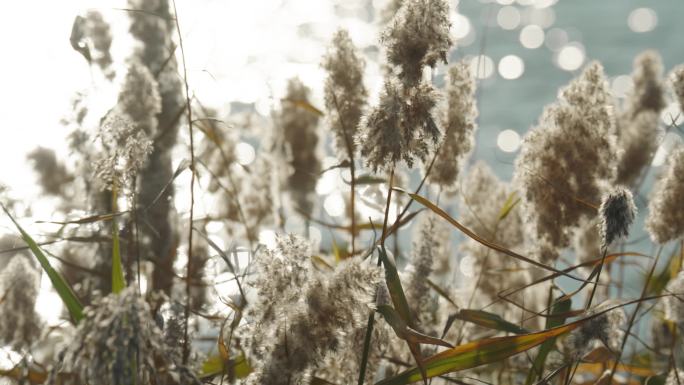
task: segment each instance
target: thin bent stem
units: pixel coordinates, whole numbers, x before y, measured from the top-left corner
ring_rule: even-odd
[[[607,383],[611,383],[616,370],[621,358],[629,336],[630,332],[635,320],[641,305],[642,301],[638,301],[635,309],[631,316],[627,329],[623,338],[621,346],[611,370],[609,378]],[[649,285],[662,251],[664,245],[660,245],[657,252],[656,257],[652,265],[646,280],[642,289],[640,299],[645,299]]]
[[[374,320],[374,312],[373,310],[369,316],[364,343],[361,364],[357,384],[362,385],[364,384],[367,362],[370,350]],[[384,240],[387,228],[392,191],[392,187],[394,174],[394,167],[391,168],[389,182],[387,200],[383,224],[383,232],[380,244],[384,252],[386,252],[384,248]],[[381,259],[379,255],[378,258],[377,266],[381,266]],[[377,295],[377,289],[376,291],[376,297]]]
[[[348,128],[342,116],[337,99],[336,95],[333,91],[332,96],[339,119],[344,132],[345,145],[347,150],[350,166],[351,181],[350,182],[350,199],[351,233],[351,255],[355,255],[356,218],[355,211],[355,184],[356,180],[355,175],[354,149],[351,140]]]
[[[387,228],[389,215],[390,205],[392,193],[392,189],[394,174],[394,165],[390,172],[390,176],[388,184],[388,192],[386,205],[384,218],[383,223],[383,228],[382,235],[380,241],[380,245],[383,251],[386,252],[385,247],[385,239],[387,236]]]
[[[190,347],[188,341],[188,327],[190,312],[192,286],[190,282],[193,269],[192,247],[193,243],[193,228],[194,204],[194,187],[196,175],[195,170],[194,138],[193,134],[192,113],[192,109],[190,100],[189,87],[187,79],[187,67],[184,52],[183,42],[175,0],[172,0],[174,9],[175,21],[177,31],[179,39],[179,44],[183,65],[183,77],[187,102],[186,104],[187,110],[187,117],[190,142],[190,153],[191,157],[190,164],[191,175],[190,192],[190,205],[189,220],[188,243],[188,252],[186,268],[186,301],[184,315],[184,335],[182,360],[183,364],[187,364],[190,352]]]
[[[198,161],[212,176],[213,178],[228,195],[233,201],[236,206],[239,219],[243,226],[244,226],[250,250],[254,248],[255,239],[253,239],[253,230],[248,223],[237,192],[238,192],[237,184],[231,170],[231,163],[223,148],[216,142],[216,147],[221,157],[224,166],[227,171],[226,175],[230,184],[231,188],[229,189],[224,186],[216,174],[212,172],[210,168],[199,160]],[[205,116],[207,115],[207,110],[202,104],[198,102]],[[213,124],[210,125],[212,135],[216,135],[216,130]],[[208,132],[199,125],[199,129],[208,137],[210,136]],[[225,123],[221,120],[217,119],[210,119],[218,122]],[[198,119],[195,121],[199,121],[203,119]]]
[[[136,266],[137,284],[138,290],[138,294],[142,296],[141,283],[141,269],[140,250],[139,227],[139,220],[137,207],[138,203],[138,198],[137,194],[133,188],[133,222],[135,242]]]
[[[604,245],[603,248],[602,258],[599,267],[598,272],[596,276],[595,282],[592,288],[592,290],[586,304],[585,309],[588,310],[590,309],[595,293],[598,286],[603,266],[604,265],[607,253],[607,249],[608,245]]]
[[[477,280],[469,298],[467,307],[470,308],[474,300],[476,294],[480,286],[490,258],[492,250],[491,248],[487,248],[484,260],[479,272]],[[457,341],[457,345],[461,343],[463,336],[463,332],[466,322],[462,320],[459,330]],[[494,229],[492,233],[492,238],[495,239],[499,224],[501,219],[497,219]]]
[[[443,141],[438,147],[427,168],[425,174],[421,180],[415,191],[416,194],[419,193],[426,181],[443,146]],[[409,210],[414,200],[410,198],[409,200],[402,210],[396,218],[390,229],[392,234],[400,224],[403,217]],[[384,241],[386,236],[389,235],[385,231],[386,224],[387,220],[387,215],[385,218],[385,223],[383,226],[383,233],[380,239],[375,243],[374,247],[380,244],[384,246]],[[392,167],[391,177],[393,178],[394,172],[394,167]],[[448,135],[449,130],[448,129],[444,135]],[[392,184],[390,179],[390,186]]]

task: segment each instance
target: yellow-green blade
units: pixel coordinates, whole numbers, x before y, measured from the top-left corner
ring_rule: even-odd
[[[456,318],[468,322],[470,322],[489,329],[504,331],[516,334],[525,334],[531,332],[500,317],[499,315],[481,310],[467,309],[462,309],[453,316]]]
[[[120,251],[119,233],[117,223],[116,217],[112,217],[112,292],[116,294],[120,293],[126,286],[125,278],[124,276]],[[115,187],[112,193],[112,203],[113,211],[116,212],[117,206],[117,195]]]
[[[482,365],[500,361],[506,358],[533,348],[541,344],[545,341],[568,332],[576,328],[581,324],[582,320],[555,328],[525,335],[490,338],[472,342],[447,350],[427,358],[423,362],[427,377],[431,378],[452,372],[468,369]],[[419,368],[412,368],[390,378],[379,381],[375,385],[402,385],[420,381],[422,377]]]

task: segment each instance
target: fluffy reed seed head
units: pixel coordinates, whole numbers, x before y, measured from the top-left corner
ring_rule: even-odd
[[[636,216],[637,210],[631,191],[621,186],[616,186],[610,191],[604,194],[599,210],[601,242],[603,247],[607,247],[616,239],[623,236],[627,237],[629,233],[629,228],[633,222]]]
[[[0,273],[0,314],[2,314],[2,322],[0,322],[0,343],[9,345],[18,350],[29,348],[31,343],[37,338],[40,332],[40,320],[35,308],[40,282],[40,272],[31,264],[26,256],[16,253]]]
[[[442,118],[442,124],[444,136],[441,142],[440,154],[436,159],[429,177],[431,181],[445,188],[452,188],[455,184],[464,159],[472,149],[474,141],[474,132],[476,128],[476,120],[478,113],[475,103],[476,82],[468,65],[465,61],[461,61],[449,68],[446,90],[447,96],[446,106]]]
[[[289,164],[290,169],[287,178],[286,185],[298,209],[310,215],[313,209],[315,188],[322,167],[318,146],[319,140],[318,123],[319,119],[317,115],[305,107],[309,102],[310,89],[303,84],[298,78],[288,80],[287,93],[282,105],[282,109],[278,117],[278,124],[282,134],[282,153]]]
[[[450,24],[449,19],[449,7],[447,2],[443,0],[408,0],[403,3],[388,27],[383,34],[382,41],[387,49],[387,59],[389,63],[399,68],[399,77],[404,84],[411,86],[419,83],[423,74],[423,68],[427,66],[434,67],[440,60],[447,63],[447,53],[452,43],[449,33]]]
[[[653,241],[662,244],[672,240],[681,238],[684,234],[684,210],[682,210],[682,197],[684,197],[684,146],[680,145],[671,151],[667,158],[665,169],[662,173],[652,189],[648,215],[646,219],[646,228]]]
[[[355,349],[359,347],[344,345],[344,339],[365,328],[369,313],[374,302],[375,291],[382,278],[378,267],[364,265],[362,258],[351,258],[340,263],[331,271],[318,271],[313,268],[309,242],[300,237],[291,235],[278,238],[276,249],[260,252],[255,259],[260,276],[252,283],[258,294],[257,300],[252,302],[246,314],[249,323],[242,331],[250,355],[255,358],[256,367],[246,383],[253,384],[287,384],[305,380],[309,370],[316,368],[328,354],[338,352],[346,346]]]
[[[324,57],[322,65],[328,74],[324,87],[325,104],[329,114],[329,119],[335,139],[335,148],[339,158],[346,159],[355,153],[356,145],[354,141],[368,94],[363,82],[363,75],[365,62],[354,45],[347,30],[341,29],[335,33],[328,54]]]
[[[680,110],[684,112],[684,65],[680,65],[673,70],[671,76],[671,81],[672,87],[680,105]]]
[[[95,164],[95,174],[101,183],[102,189],[110,189],[113,183],[119,186],[126,186],[143,167],[148,157],[152,152],[152,142],[151,137],[156,133],[157,123],[157,115],[161,110],[161,100],[158,89],[158,85],[148,68],[137,62],[133,62],[130,66],[121,89],[117,106],[109,112],[100,125],[98,134],[103,150]]]
[[[668,282],[665,292],[671,295],[661,299],[664,307],[664,318],[677,324],[684,325],[684,272],[679,272],[677,276]]]
[[[626,111],[631,117],[635,117],[640,112],[648,110],[656,112],[660,112],[665,106],[664,87],[662,83],[662,78],[663,70],[660,56],[654,51],[646,51],[635,58],[634,63],[634,68],[632,74],[633,87],[631,91],[627,96],[626,107]]]
[[[168,378],[168,383],[181,384],[199,384],[200,382],[190,371],[176,364],[172,347],[166,345],[163,334],[152,316],[149,304],[137,294],[135,287],[131,286],[119,293],[96,299],[85,311],[85,318],[79,322],[73,338],[62,354],[61,368],[55,368],[72,375],[66,379],[60,378],[56,370],[52,373],[49,383],[86,383],[95,380],[114,385],[127,385],[133,383],[149,383],[151,378]]]
[[[659,127],[660,118],[658,113],[652,110],[643,110],[634,116],[629,118],[624,116],[618,120],[619,124],[617,143],[621,151],[617,165],[617,171],[615,182],[627,186],[631,186],[638,181],[644,169],[649,167],[655,153],[660,143],[662,131]]]
[[[569,237],[581,218],[594,214],[590,204],[599,201],[606,182],[614,179],[616,170],[617,149],[615,141],[612,99],[600,64],[595,62],[587,66],[581,75],[561,92],[557,103],[546,108],[538,126],[531,130],[524,140],[520,154],[516,161],[515,178],[523,190],[523,211],[527,213],[532,241],[536,248],[536,252],[542,261],[551,262],[557,258],[559,250],[569,245]]]
[[[63,195],[65,185],[74,180],[74,176],[67,169],[64,164],[59,161],[54,150],[39,146],[27,155],[27,159],[33,162],[34,166],[34,171],[39,175],[39,182],[44,192],[51,195],[58,196]]]
[[[433,296],[428,281],[435,264],[449,259],[450,229],[444,220],[433,213],[425,213],[417,225],[415,232],[410,264],[405,270],[409,273],[405,291],[407,301],[410,305],[415,326],[424,333],[433,334],[436,330],[437,312],[437,298]]]
[[[135,123],[137,129],[143,131],[147,135],[151,137],[157,132],[157,115],[162,111],[162,101],[159,89],[159,84],[153,75],[147,67],[136,60],[134,60],[129,66],[121,89],[119,93],[117,109]]]
[[[663,71],[660,57],[655,51],[647,51],[636,57],[632,74],[633,88],[628,94],[622,111],[619,115],[617,121],[617,144],[621,150],[617,166],[616,183],[629,186],[636,182],[644,169],[649,166],[652,157],[658,146],[661,133],[659,129],[659,113],[666,105],[662,75]]]
[[[379,105],[372,109],[368,115],[363,118],[357,139],[357,143],[367,166],[375,172],[379,170],[389,170],[402,160],[411,168],[416,158],[424,161],[433,145],[437,143],[440,132],[433,119],[431,113],[436,104],[436,93],[432,86],[425,83],[421,83],[414,87],[406,88],[398,80],[390,78],[386,79],[380,99]]]

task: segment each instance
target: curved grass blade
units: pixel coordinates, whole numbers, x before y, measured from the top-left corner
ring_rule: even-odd
[[[464,234],[481,244],[489,248],[543,269],[554,272],[580,282],[586,282],[588,281],[575,276],[516,253],[498,244],[486,240],[482,238],[453,218],[443,210],[426,198],[418,194],[408,192],[408,191],[398,188],[393,188],[396,190],[407,194],[414,200],[431,210],[438,215],[445,219]]]
[[[643,377],[649,377],[656,376],[658,373],[654,370],[650,368],[630,365],[624,364],[619,364],[617,367],[617,371],[622,372],[629,373],[636,376]],[[609,361],[597,363],[580,363],[577,370],[578,373],[591,373],[595,375],[599,375],[603,372],[605,367],[612,367],[615,361]]]
[[[332,239],[332,245],[333,253],[336,262],[339,262],[346,259],[350,257],[349,253],[346,250],[346,248],[340,248],[337,243],[335,238],[333,234]]]
[[[580,326],[586,319],[575,322],[551,329],[533,333],[515,336],[489,338],[464,344],[437,354],[424,360],[423,363],[428,379],[448,373],[467,369],[486,364],[500,361],[506,358],[533,348],[548,340],[569,332]],[[422,377],[419,368],[412,368],[390,378],[379,381],[375,385],[402,385],[420,381]]]
[[[390,294],[394,307],[400,318],[404,323],[410,327],[414,326],[405,294],[402,287],[394,259],[386,254],[383,247],[378,247],[379,254],[384,267],[385,272],[386,284]],[[410,351],[415,360],[424,382],[427,385],[427,375],[424,368],[422,355],[419,343],[412,341],[406,340]]]
[[[347,159],[346,159],[341,162],[325,169],[320,172],[319,175],[322,175],[329,171],[340,168],[350,168],[351,164],[351,162]]]
[[[126,211],[111,213],[103,214],[99,214],[95,215],[72,220],[64,221],[36,221],[36,223],[46,223],[63,225],[74,224],[85,224],[111,220],[116,217],[124,215],[130,212],[129,210],[124,210]]]
[[[426,277],[425,279],[429,286],[436,292],[455,307],[459,306],[452,300],[447,292],[431,280],[430,279]]]
[[[468,322],[470,322],[489,329],[504,331],[516,334],[527,334],[531,332],[517,325],[505,320],[496,314],[480,310],[468,309],[461,309],[458,313],[454,314],[454,318]]]
[[[557,278],[562,274],[554,273],[535,280],[529,283],[519,287],[504,290],[499,296],[502,299],[516,293],[545,281]],[[622,252],[607,255],[604,262],[607,264],[615,261],[617,257],[631,256],[648,257],[647,255],[634,252]],[[602,258],[599,258],[588,261],[563,269],[563,272],[568,273],[578,268],[594,265],[596,266],[602,262]],[[591,281],[588,278],[583,284],[584,286]],[[566,299],[569,298],[566,294]]]
[[[514,191],[515,192],[511,192],[500,211],[498,219],[500,221],[506,218],[509,214],[516,206],[520,201],[520,197],[517,197],[517,193]]]
[[[428,344],[453,348],[453,345],[450,344],[442,339],[429,336],[421,333],[411,328],[406,324],[392,307],[388,305],[379,305],[377,310],[384,318],[393,329],[398,337],[408,342],[416,344]]]
[[[324,116],[324,112],[314,106],[308,101],[303,99],[284,98],[283,100],[289,102],[298,107],[308,111],[316,115],[320,116]]]
[[[364,342],[358,380],[356,385],[363,385],[363,381],[364,383],[368,359],[370,352],[370,347],[374,325],[375,319],[374,321],[375,312],[371,312],[368,321],[366,329],[366,333],[364,338]]]
[[[311,255],[311,259],[314,265],[318,266],[327,270],[332,271],[334,270],[334,267],[328,263],[325,259],[320,256],[316,255]]]
[[[394,259],[387,255],[379,246],[378,250],[384,267],[386,283],[395,309],[401,317],[401,318],[407,325],[411,326],[412,320],[408,304],[398,273]]]
[[[219,355],[223,360],[225,362],[227,362],[230,358],[230,354],[228,348],[225,343],[224,335],[224,331],[225,325],[228,319],[227,317],[222,324],[220,329],[219,330],[219,337],[217,343]]]
[[[354,180],[356,186],[365,185],[371,185],[375,184],[388,183],[386,178],[379,177],[372,174],[363,174],[359,176]],[[345,183],[350,185],[352,183],[343,179]]]
[[[118,233],[118,229],[116,224],[116,220],[112,220],[112,239],[113,243],[112,248],[112,292],[116,294],[121,292],[126,286],[122,265],[122,262],[120,252],[120,246]]]
[[[555,343],[556,339],[555,337],[543,342],[533,363],[533,367],[528,373],[526,380],[525,385],[531,385],[535,378],[540,378],[544,371],[546,358],[551,351]],[[555,301],[551,309],[551,315],[568,313],[571,308],[572,300],[568,298],[563,300]],[[546,319],[546,329],[550,329],[562,325],[565,321],[565,317],[550,317]]]
[[[218,352],[217,354],[210,355],[203,363],[199,375],[200,379],[204,380],[209,379],[221,374],[228,373],[234,377],[232,378],[243,378],[250,374],[252,370],[246,358],[242,354],[233,359],[231,359],[226,363]]]
[[[199,234],[208,244],[213,250],[219,254],[219,255],[224,261],[233,275],[239,291],[242,297],[243,301],[246,301],[246,297],[241,284],[238,276],[239,272],[235,267],[228,256],[225,251],[220,248],[208,235],[193,226],[193,230]]]
[[[668,282],[672,279],[676,277],[679,272],[682,268],[681,264],[682,260],[681,256],[679,252],[674,252],[671,256],[669,261],[666,267],[655,277],[649,282],[648,291],[646,291],[650,294],[659,294],[665,290]]]
[[[39,262],[42,268],[48,276],[54,288],[57,292],[68,310],[74,322],[77,323],[83,318],[83,306],[78,299],[69,285],[64,279],[59,272],[54,269],[45,255],[38,245],[31,237],[18,223],[10,214],[3,204],[1,206],[3,210],[14,224],[20,233],[23,239]]]

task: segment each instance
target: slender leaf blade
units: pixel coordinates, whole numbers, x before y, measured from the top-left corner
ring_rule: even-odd
[[[401,317],[402,320],[408,325],[412,324],[409,306],[399,277],[395,262],[392,257],[388,256],[382,248],[378,248],[385,272],[386,283],[395,309]]]
[[[400,338],[410,343],[417,344],[428,344],[453,348],[453,345],[450,344],[442,339],[429,336],[412,329],[404,322],[396,311],[390,305],[379,305],[377,310],[384,318],[393,329],[396,335]]]
[[[322,111],[311,104],[308,100],[302,99],[285,98],[284,100],[289,102],[295,105],[296,106],[308,111],[316,115],[320,116],[324,116],[324,115],[323,111]]]
[[[556,339],[555,337],[544,342],[541,346],[533,363],[533,367],[528,373],[525,384],[527,385],[531,385],[537,375],[543,373],[547,356],[551,351],[555,343]],[[573,301],[569,298],[555,302],[551,309],[551,314],[565,314],[570,311],[572,302]],[[546,329],[548,329],[562,325],[565,321],[565,317],[549,317],[546,321]]]
[[[681,264],[682,259],[680,254],[678,252],[674,252],[671,256],[669,261],[666,267],[655,277],[649,282],[648,291],[649,294],[660,294],[666,287],[669,281],[677,276],[682,267]]]
[[[74,293],[72,289],[59,272],[54,269],[46,256],[30,235],[24,230],[3,205],[2,208],[11,220],[34,255],[38,260],[42,268],[48,276],[54,288],[64,303],[74,322],[77,323],[84,317],[83,312],[83,306]]]
[[[476,324],[483,327],[496,330],[504,331],[516,334],[527,334],[531,332],[517,325],[505,320],[496,314],[480,310],[468,309],[461,309],[454,317],[458,319]]]
[[[498,219],[500,221],[506,218],[510,213],[516,206],[520,201],[520,199],[515,191],[512,191],[509,195],[500,211]]]
[[[403,290],[394,259],[387,255],[383,247],[378,247],[380,257],[385,269],[386,284],[390,294],[394,307],[403,322],[410,327],[413,326],[413,321],[405,294]],[[427,376],[423,364],[423,360],[420,346],[418,342],[406,339],[406,341],[411,352],[415,360],[424,382],[427,385]]]
[[[112,217],[112,290],[113,293],[117,294],[124,290],[126,286],[122,263],[120,250],[119,233],[116,217]],[[116,203],[117,197],[116,188],[114,188],[112,194],[112,206],[116,212]]]
[[[542,263],[519,254],[499,244],[484,239],[462,224],[452,217],[442,209],[428,199],[416,193],[411,193],[399,188],[393,188],[396,190],[408,194],[414,200],[432,211],[446,220],[464,234],[486,247],[505,254],[509,256],[546,270],[554,272],[580,282],[588,282],[585,280]]]
[[[445,290],[428,278],[425,278],[429,286],[436,292],[455,307],[459,306],[451,299],[449,295]]]
[[[551,329],[522,335],[490,338],[472,342],[439,353],[422,361],[428,378],[439,376],[448,373],[468,369],[486,364],[500,361],[506,358],[533,348],[541,344],[545,341],[571,331],[580,326],[584,319],[572,323]],[[375,385],[401,385],[413,383],[422,379],[419,368],[411,368],[395,376],[379,381]]]
[[[234,359],[224,363],[220,353],[215,353],[206,358],[202,365],[199,375],[200,379],[208,379],[231,371],[235,378],[244,378],[251,373],[252,369],[245,357],[241,354]]]

